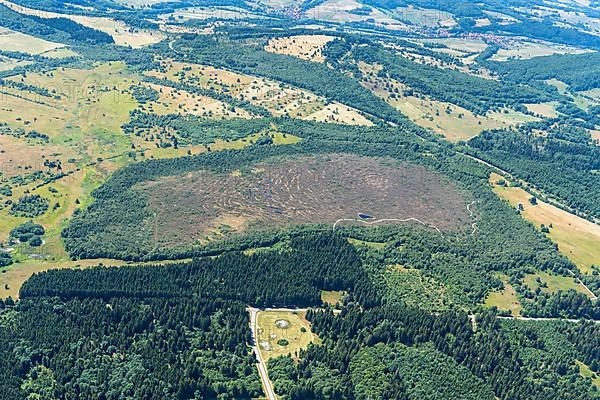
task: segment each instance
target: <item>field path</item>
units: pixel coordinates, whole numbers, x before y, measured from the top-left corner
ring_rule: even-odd
[[[585,285],[585,283],[570,270],[567,270],[574,278],[577,282],[581,284],[591,296],[591,300],[595,301],[596,299],[597,301],[598,297],[590,288]]]
[[[258,342],[257,321],[257,316],[259,309],[249,307],[247,310],[250,315],[250,324],[253,340],[254,342],[252,347],[254,352],[257,359],[257,364],[260,376],[266,396],[268,400],[277,400],[274,389],[272,383],[269,378],[266,363],[262,357],[260,351]]]
[[[553,318],[549,317],[544,317],[546,318],[540,317],[539,318],[533,317],[522,317],[500,316],[495,317],[501,319],[510,319],[522,321],[561,321],[573,323],[590,322],[596,324],[600,324],[600,320],[580,319]]]

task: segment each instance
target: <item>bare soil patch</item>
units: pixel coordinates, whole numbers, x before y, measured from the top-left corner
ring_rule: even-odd
[[[317,223],[332,223],[343,218],[357,218],[362,212],[376,219],[397,219],[416,218],[429,225],[448,230],[460,229],[468,224],[469,218],[465,200],[456,186],[440,175],[421,167],[400,163],[390,159],[361,157],[353,155],[330,154],[326,155],[270,160],[249,170],[220,175],[206,171],[170,177],[140,185],[136,189],[149,199],[151,221],[146,221],[146,229],[156,229],[158,244],[162,246],[202,243],[245,231],[274,229],[296,224]]]

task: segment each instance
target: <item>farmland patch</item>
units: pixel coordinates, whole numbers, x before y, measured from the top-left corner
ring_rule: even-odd
[[[275,53],[290,55],[310,61],[323,62],[324,58],[322,51],[327,43],[335,39],[333,36],[321,35],[297,35],[299,36],[294,36],[270,39],[264,50]]]
[[[497,175],[493,175],[490,179],[496,193],[516,208],[519,203],[525,207],[521,214],[524,218],[544,230],[549,238],[558,245],[559,251],[576,264],[580,271],[587,274],[592,273],[592,265],[597,265],[600,259],[600,226],[575,215],[544,202],[538,199],[535,206],[531,204],[529,200],[532,196],[521,188],[500,185],[496,184],[501,178]]]

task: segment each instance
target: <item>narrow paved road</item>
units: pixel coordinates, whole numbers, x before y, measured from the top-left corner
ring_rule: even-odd
[[[257,359],[257,364],[260,376],[266,396],[268,400],[277,400],[273,386],[269,378],[266,363],[262,357],[260,352],[258,340],[259,340],[258,333],[257,320],[257,316],[259,309],[249,307],[247,310],[250,315],[250,324],[252,335],[254,341],[253,348],[255,355]]]

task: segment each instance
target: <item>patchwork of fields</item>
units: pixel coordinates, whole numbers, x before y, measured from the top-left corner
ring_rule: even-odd
[[[380,67],[363,63],[359,65],[364,75],[362,84],[378,96],[384,99],[418,125],[427,128],[453,142],[468,140],[486,130],[514,127],[524,123],[538,121],[538,118],[508,109],[497,111],[491,111],[484,115],[477,115],[470,111],[457,105],[433,99],[428,96],[413,93],[410,87],[390,78],[385,79],[379,76]]]
[[[357,111],[345,105],[335,102],[331,102],[306,90],[263,78],[233,72],[213,67],[193,64],[187,64],[170,60],[160,60],[162,68],[165,72],[153,71],[147,73],[151,76],[204,89],[211,90],[231,96],[237,100],[246,101],[257,106],[265,108],[275,116],[287,116],[307,120],[369,126],[374,124]]]

